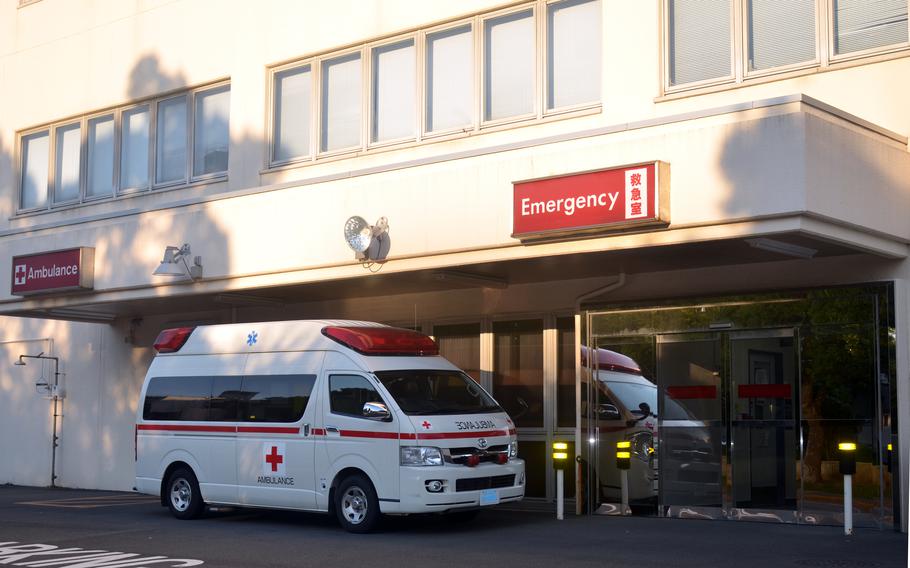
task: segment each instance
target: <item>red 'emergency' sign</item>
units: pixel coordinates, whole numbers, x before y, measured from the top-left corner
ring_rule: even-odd
[[[592,232],[641,225],[665,224],[669,221],[667,207],[666,182],[659,178],[668,176],[668,165],[659,162],[513,183],[513,237],[521,239],[580,232]]]

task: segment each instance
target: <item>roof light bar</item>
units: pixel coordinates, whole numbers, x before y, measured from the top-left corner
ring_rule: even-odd
[[[171,353],[179,351],[184,345],[195,328],[196,327],[181,327],[177,328],[166,329],[160,332],[153,345],[158,353]]]
[[[433,339],[421,333],[401,328],[366,326],[351,327],[329,326],[322,329],[322,333],[329,338],[364,355],[383,356],[434,356],[439,354],[439,347]]]

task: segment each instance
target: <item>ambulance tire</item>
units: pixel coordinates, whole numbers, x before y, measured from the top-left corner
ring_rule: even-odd
[[[194,519],[201,515],[205,507],[196,477],[191,470],[181,467],[174,470],[168,478],[165,488],[165,496],[168,508],[175,517],[182,520]]]
[[[349,476],[342,480],[335,492],[335,512],[341,526],[350,533],[366,533],[372,531],[380,521],[381,516],[376,493],[371,482],[364,475],[357,474]]]

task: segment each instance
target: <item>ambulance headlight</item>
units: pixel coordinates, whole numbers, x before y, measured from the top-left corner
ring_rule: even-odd
[[[400,448],[400,465],[405,466],[443,466],[444,462],[441,450],[435,447],[404,446]]]
[[[508,449],[510,459],[514,459],[518,457],[518,443],[516,439],[513,439],[510,443]]]

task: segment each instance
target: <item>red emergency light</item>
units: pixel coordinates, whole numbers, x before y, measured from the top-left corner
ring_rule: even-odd
[[[330,326],[322,329],[322,333],[329,338],[364,355],[403,356],[433,356],[439,354],[439,347],[433,339],[423,334],[411,330],[388,327],[351,327]]]
[[[185,344],[195,327],[181,327],[177,328],[166,329],[160,332],[153,345],[158,353],[170,353],[177,352]]]

